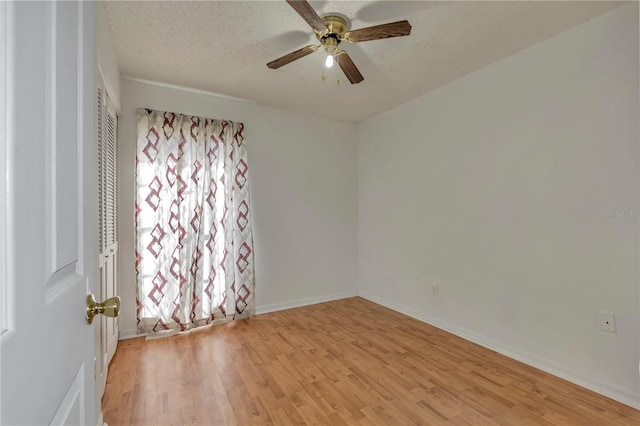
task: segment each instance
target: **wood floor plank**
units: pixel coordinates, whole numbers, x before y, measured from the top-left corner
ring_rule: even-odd
[[[307,424],[352,425],[426,424],[439,425],[639,425],[639,411],[433,327],[360,298],[353,298],[266,314],[229,324],[198,329],[186,334],[146,341],[142,338],[121,341],[110,368],[103,403],[104,420],[111,426],[130,424],[153,425],[294,425]]]

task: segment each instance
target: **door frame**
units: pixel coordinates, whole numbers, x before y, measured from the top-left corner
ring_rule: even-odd
[[[12,45],[12,32],[9,26],[12,20],[7,18],[10,12],[8,2],[0,2],[0,128],[2,140],[6,142],[0,145],[0,335],[0,339],[4,339],[5,331],[10,330],[12,314],[10,310],[13,305],[10,301],[13,296],[8,284],[14,281],[9,279],[12,273],[12,264],[8,249],[11,229],[7,225],[9,218],[8,206],[10,205],[9,194],[7,190],[7,173],[11,164],[10,157],[9,141],[11,136],[11,126],[12,120],[8,117],[11,112],[8,104],[10,97],[10,91],[14,85],[8,83],[14,78],[10,73],[11,68],[7,62],[11,55],[9,51]]]

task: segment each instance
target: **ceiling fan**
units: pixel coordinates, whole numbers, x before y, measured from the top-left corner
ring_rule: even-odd
[[[364,78],[349,56],[347,52],[337,47],[343,41],[354,43],[409,35],[412,27],[407,20],[378,25],[350,31],[350,23],[345,17],[335,14],[330,14],[321,18],[306,0],[286,0],[289,5],[310,25],[321,45],[309,45],[269,62],[267,66],[272,69],[277,69],[287,64],[310,54],[322,47],[327,54],[325,65],[330,68],[335,60],[352,84],[360,83]]]

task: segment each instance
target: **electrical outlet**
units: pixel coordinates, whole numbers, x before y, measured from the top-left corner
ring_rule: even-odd
[[[439,297],[439,285],[437,284],[432,284],[432,296],[437,297]]]
[[[602,331],[612,332],[616,333],[616,328],[615,315],[612,313],[603,311],[599,311],[599,317],[600,327]]]

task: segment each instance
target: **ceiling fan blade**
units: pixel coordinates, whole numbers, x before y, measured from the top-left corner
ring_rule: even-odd
[[[340,67],[351,83],[355,84],[359,83],[364,80],[364,78],[353,62],[349,56],[345,51],[341,51],[337,56],[336,59]]]
[[[317,50],[317,46],[309,45],[281,57],[268,63],[267,66],[272,69],[277,69],[287,64],[303,57]]]
[[[354,43],[365,41],[375,40],[393,37],[406,36],[410,34],[411,30],[411,24],[406,20],[383,24],[347,32],[344,37],[347,41]]]
[[[315,31],[320,32],[327,30],[327,28],[325,24],[308,2],[305,0],[286,0],[293,9],[312,27]]]

